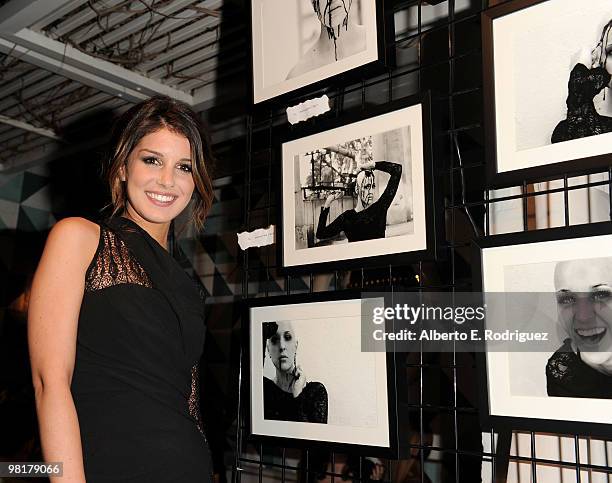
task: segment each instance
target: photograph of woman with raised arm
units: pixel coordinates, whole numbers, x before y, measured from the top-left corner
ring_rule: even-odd
[[[387,212],[397,192],[401,178],[402,168],[401,164],[384,161],[375,162],[371,161],[362,162],[359,157],[358,167],[361,171],[357,174],[355,189],[357,197],[357,206],[353,209],[345,211],[328,224],[328,220],[331,204],[344,194],[340,192],[332,193],[326,200],[321,210],[316,235],[320,239],[327,239],[344,232],[349,242],[381,238],[385,237],[387,217]],[[375,196],[376,181],[374,169],[389,174],[390,178],[384,191],[380,197]]]

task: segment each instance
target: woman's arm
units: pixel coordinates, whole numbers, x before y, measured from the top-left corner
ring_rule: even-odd
[[[95,253],[99,237],[99,226],[87,220],[73,217],[60,220],[49,233],[44,250],[33,280],[28,313],[28,341],[40,434],[44,460],[48,462],[63,462],[63,478],[50,478],[52,482],[84,482],[85,478],[80,433],[76,410],[70,389],[75,359],[78,318],[84,289],[85,272]]]
[[[402,164],[385,161],[380,161],[375,163],[375,169],[388,173],[390,177],[387,183],[385,190],[378,200],[378,204],[386,206],[388,208],[391,204],[397,192],[401,178],[402,170]]]
[[[331,238],[341,233],[344,229],[344,225],[345,213],[341,213],[333,222],[328,225],[327,222],[330,209],[322,206],[319,218],[316,234],[315,235],[317,239],[322,240],[326,239]]]

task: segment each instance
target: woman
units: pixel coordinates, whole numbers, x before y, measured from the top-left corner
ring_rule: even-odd
[[[321,30],[317,40],[299,60],[289,73],[287,79],[294,78],[310,71],[354,55],[366,49],[366,35],[365,28],[354,21],[354,8],[351,13],[353,0],[311,0],[314,11],[321,25]]]
[[[557,300],[559,324],[568,336],[561,347],[549,359],[546,367],[547,393],[550,396],[612,399],[612,279],[612,258],[572,260],[560,262],[555,266],[554,279]]]
[[[64,462],[63,477],[51,481],[72,482],[198,482],[211,480],[211,459],[199,416],[198,391],[198,363],[202,353],[205,331],[202,302],[196,285],[167,250],[171,222],[191,204],[191,222],[199,231],[212,201],[212,184],[206,167],[210,159],[209,145],[201,140],[198,118],[188,106],[161,95],[128,109],[115,126],[105,177],[110,186],[113,211],[109,218],[98,223],[77,217],[62,219],[51,229],[33,281],[28,320],[28,340],[44,461]]]
[[[362,161],[361,155],[356,155],[357,165],[361,171],[357,175],[355,187],[358,200],[356,208],[347,210],[336,217],[332,222],[328,224],[331,203],[342,196],[342,192],[336,192],[329,195],[321,209],[316,233],[316,237],[321,240],[332,238],[343,232],[349,242],[368,240],[380,238],[385,238],[386,230],[387,212],[395,197],[401,180],[402,164],[383,161]],[[380,197],[375,197],[375,187],[376,189],[374,170],[385,172],[390,175],[385,189]]]
[[[281,321],[277,322],[264,322],[263,327],[263,335],[266,347],[276,370],[274,381],[263,377],[264,405],[264,419],[319,423],[326,424],[328,415],[328,397],[326,387],[321,382],[308,382],[303,370],[299,364],[297,356],[299,341],[291,321]]]
[[[608,59],[612,46],[609,39],[612,26],[612,20],[604,26],[598,44],[590,53],[590,57],[586,52],[581,55],[581,59],[576,63],[571,72],[568,84],[567,111],[567,119],[561,121],[555,128],[551,137],[551,142],[556,143],[606,133],[612,131],[612,118],[600,115],[596,110],[593,99],[605,88],[610,86],[612,67],[609,63]]]

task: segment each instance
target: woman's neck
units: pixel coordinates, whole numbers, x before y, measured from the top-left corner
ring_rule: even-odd
[[[276,375],[275,382],[278,387],[284,391],[291,393],[293,384],[294,384],[295,378],[293,374],[293,367],[290,371],[281,371],[278,369],[276,369]]]
[[[127,218],[138,224],[142,228],[166,250],[168,250],[167,241],[169,231],[170,223],[151,223],[144,219],[128,206],[120,216]]]
[[[357,31],[360,26],[354,23],[349,15],[348,26],[341,25],[333,30],[333,35],[330,35],[330,30],[326,27],[322,25],[316,49],[320,52],[334,53],[337,61],[347,56],[347,52],[351,52],[355,45],[359,40],[361,34]]]

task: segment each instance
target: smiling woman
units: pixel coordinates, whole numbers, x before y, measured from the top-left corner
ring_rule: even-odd
[[[125,212],[130,218],[153,226],[166,220],[173,219],[184,210],[191,199],[195,185],[191,170],[191,156],[190,143],[187,138],[165,127],[148,134],[141,139],[128,158],[128,162],[119,167],[120,180],[125,183],[127,198]],[[159,241],[163,246],[165,238],[163,233]]]
[[[598,259],[570,260],[557,263],[554,274],[559,323],[568,336],[563,345],[551,357],[546,365],[547,391],[549,396],[581,397],[612,399],[612,282],[609,277],[612,272],[612,257]]]
[[[131,108],[118,121],[113,132],[111,150],[105,172],[111,193],[113,214],[97,223],[78,217],[63,219],[52,228],[33,281],[28,320],[28,339],[44,461],[64,461],[64,479],[77,482],[180,482],[189,483],[212,481],[212,463],[199,408],[199,363],[203,350],[205,331],[203,301],[198,286],[168,250],[167,238],[172,221],[192,204],[190,222],[199,230],[212,203],[212,186],[207,166],[211,158],[208,143],[202,139],[197,115],[187,106],[166,97],[155,97]]]
[[[189,189],[184,182],[193,183],[191,190],[195,193],[194,197],[193,215],[191,221],[196,231],[200,231],[213,199],[212,184],[208,171],[212,155],[207,137],[202,140],[202,130],[197,116],[188,106],[165,97],[156,97],[132,108],[121,117],[114,128],[108,162],[105,171],[105,178],[111,188],[113,216],[127,208],[128,190],[135,185],[130,180],[130,171],[136,169],[137,176],[143,173],[136,161],[152,166],[150,173],[159,173],[150,191],[154,194],[179,197],[179,189]],[[177,187],[166,185],[177,181]],[[176,176],[170,176],[175,170],[180,171]],[[146,182],[138,178],[135,183]]]

